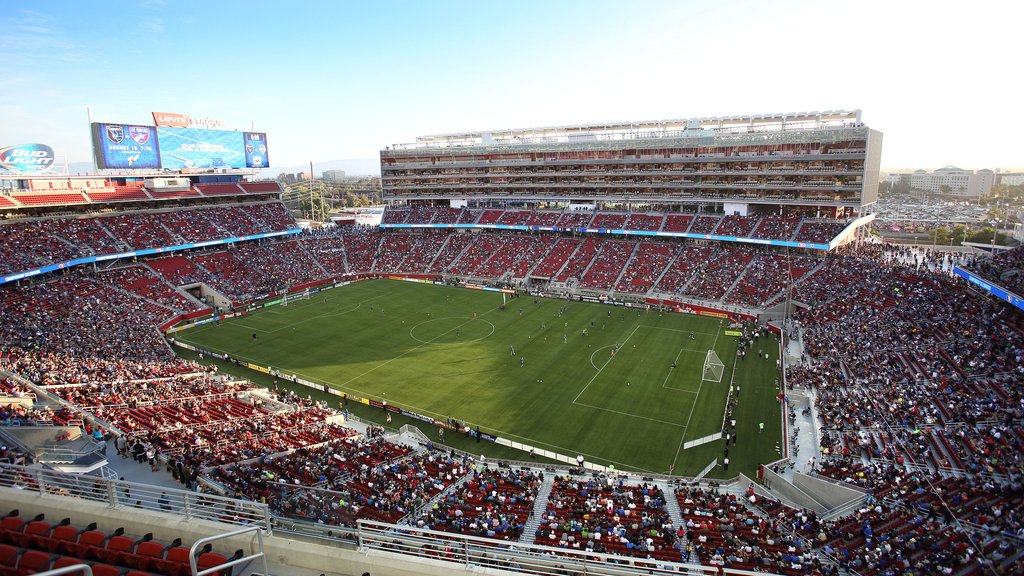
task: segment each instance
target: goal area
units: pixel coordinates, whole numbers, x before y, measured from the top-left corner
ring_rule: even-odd
[[[708,350],[703,367],[703,371],[702,380],[720,383],[723,377],[725,366],[714,350]]]
[[[310,298],[310,294],[308,288],[301,291],[288,294],[287,292],[282,299],[282,305],[287,306],[289,302],[300,300],[307,300]]]

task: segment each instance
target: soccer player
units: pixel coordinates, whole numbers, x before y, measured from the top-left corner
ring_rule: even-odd
[[[252,335],[252,340],[255,342],[257,340],[257,336],[256,332],[253,332]]]
[[[525,357],[520,357],[519,360],[520,366],[521,368],[524,367],[525,363]]]
[[[510,356],[515,356],[516,354],[513,345],[510,345]]]

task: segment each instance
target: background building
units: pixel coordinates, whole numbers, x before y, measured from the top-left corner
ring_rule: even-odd
[[[882,134],[861,124],[859,110],[668,120],[485,131],[423,136],[408,144],[397,144],[380,152],[384,200],[447,201],[453,206],[490,203],[519,204],[542,202],[560,204],[650,206],[661,209],[707,211],[731,214],[785,213],[835,217],[859,215],[864,207],[876,202]]]
[[[996,173],[997,184],[1008,186],[1017,186],[1024,185],[1024,173]]]
[[[336,181],[340,181],[346,179],[346,172],[343,170],[325,170],[323,173],[323,177],[325,180]]]
[[[918,170],[909,174],[891,174],[886,178],[891,187],[905,182],[909,179],[911,189],[925,191],[934,193],[967,197],[977,197],[989,195],[995,180],[994,172],[986,169],[975,171],[961,169],[953,166],[946,166],[930,173],[924,170]]]

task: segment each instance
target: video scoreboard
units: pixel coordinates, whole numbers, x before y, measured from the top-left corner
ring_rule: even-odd
[[[92,123],[92,134],[96,164],[98,169],[219,169],[265,168],[269,166],[266,133],[199,129],[174,127],[103,123]]]

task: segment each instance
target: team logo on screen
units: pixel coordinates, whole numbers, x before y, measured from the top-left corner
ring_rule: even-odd
[[[262,144],[261,143],[258,147],[258,149],[261,153],[265,153],[266,151],[266,146]]]
[[[253,145],[249,144],[248,143],[245,147],[247,154],[253,154],[254,150],[255,150]]]
[[[146,144],[150,138],[150,128],[142,126],[129,126],[129,133],[132,139],[139,144]]]
[[[107,125],[106,130],[108,139],[114,143],[119,143],[123,141],[124,137],[124,131],[123,126]]]
[[[260,166],[263,164],[262,157],[260,156],[254,156],[256,155],[252,156],[252,165],[255,166]]]

